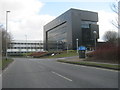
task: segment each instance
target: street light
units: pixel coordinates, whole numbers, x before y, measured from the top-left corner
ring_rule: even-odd
[[[68,54],[70,49],[71,49],[72,44],[72,40],[71,42],[67,42],[67,54]]]
[[[63,50],[63,42],[61,41],[59,41],[59,48],[58,48],[60,51]]]
[[[68,45],[68,40],[66,43],[67,55],[68,53],[68,48],[69,50]]]
[[[7,35],[8,23],[8,13],[10,13],[10,11],[6,11],[6,61],[8,56],[7,53],[7,42],[8,44],[7,39]]]
[[[95,31],[93,31],[94,36],[95,46],[95,51],[96,49],[96,38],[97,32]]]
[[[57,42],[57,53],[58,51],[58,40]]]
[[[78,37],[76,40],[76,44],[77,54],[78,52]]]
[[[25,35],[26,45],[26,54],[28,50],[27,49],[27,35]]]

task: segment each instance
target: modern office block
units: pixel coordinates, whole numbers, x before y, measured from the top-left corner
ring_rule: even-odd
[[[77,46],[77,40],[75,39],[78,39],[78,46],[80,46],[82,45],[90,48],[95,46],[95,41],[96,39],[96,42],[99,37],[99,28],[97,24],[98,20],[98,13],[94,12],[81,10],[75,9],[70,9],[55,19],[44,26],[44,49],[50,51],[48,50],[52,50],[65,49],[63,50],[69,49],[76,50]],[[96,34],[92,33],[95,31],[96,31]]]
[[[41,41],[37,41],[29,40],[25,41],[27,40],[13,40],[10,44],[9,42],[9,46],[7,50],[8,55],[18,55],[22,53],[26,53],[37,52],[43,51],[43,42]]]

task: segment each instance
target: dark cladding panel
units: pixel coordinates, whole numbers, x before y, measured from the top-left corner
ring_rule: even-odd
[[[88,44],[94,43],[90,40],[92,40],[91,33],[91,28],[90,24],[94,24],[97,25],[98,18],[98,14],[96,12],[86,11],[74,9],[72,9],[72,37],[73,41],[71,42],[75,43],[73,45],[73,49],[76,49],[76,40],[78,37],[79,41],[79,46],[85,44],[83,45],[88,45],[91,46]],[[88,37],[89,37],[87,42],[87,40],[83,40]],[[83,31],[84,30],[86,31]],[[87,34],[88,33],[90,34]]]
[[[86,20],[91,21],[98,22],[98,13],[94,12],[85,11],[81,11],[81,18],[82,20]]]
[[[82,31],[82,39],[83,43],[86,42],[86,43],[90,41],[91,39],[91,30],[88,28],[83,28]]]
[[[90,28],[91,26],[91,35],[92,37],[90,38],[94,39],[94,33],[92,32],[96,31],[97,33],[96,37],[97,36],[96,38],[99,39],[99,26],[97,25],[91,24]]]

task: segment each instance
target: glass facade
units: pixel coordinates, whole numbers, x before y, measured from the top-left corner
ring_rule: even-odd
[[[84,20],[82,20],[81,28],[90,28],[90,24],[97,24],[97,22],[90,21]]]
[[[48,43],[48,48],[51,49],[55,50],[59,49],[63,49],[63,44],[66,43],[67,32],[66,31],[66,23],[63,24],[47,32],[48,37],[47,38],[49,45]]]
[[[58,41],[66,42],[66,23],[62,24],[62,25],[55,28],[49,31],[48,32],[48,40],[49,42],[53,41],[51,42]]]
[[[89,21],[87,21],[83,20],[81,25],[82,33],[82,44],[85,46],[90,46],[94,44],[94,40],[90,39],[92,38],[91,33],[91,24],[97,25],[97,22]]]

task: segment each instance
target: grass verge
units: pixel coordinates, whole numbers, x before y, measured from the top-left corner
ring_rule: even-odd
[[[1,67],[3,71],[12,61],[13,63],[13,59],[9,59],[7,60],[2,60],[0,63],[0,69]]]
[[[67,63],[81,65],[90,66],[104,68],[118,70],[120,70],[120,65],[104,64],[99,63],[85,62],[84,61],[78,62],[70,61],[60,60],[56,60],[59,62]]]
[[[75,50],[71,50],[73,51],[68,51],[68,54],[67,51],[65,51],[59,54],[52,56],[46,56],[40,58],[56,58],[69,57],[74,56],[78,56],[78,55]]]

